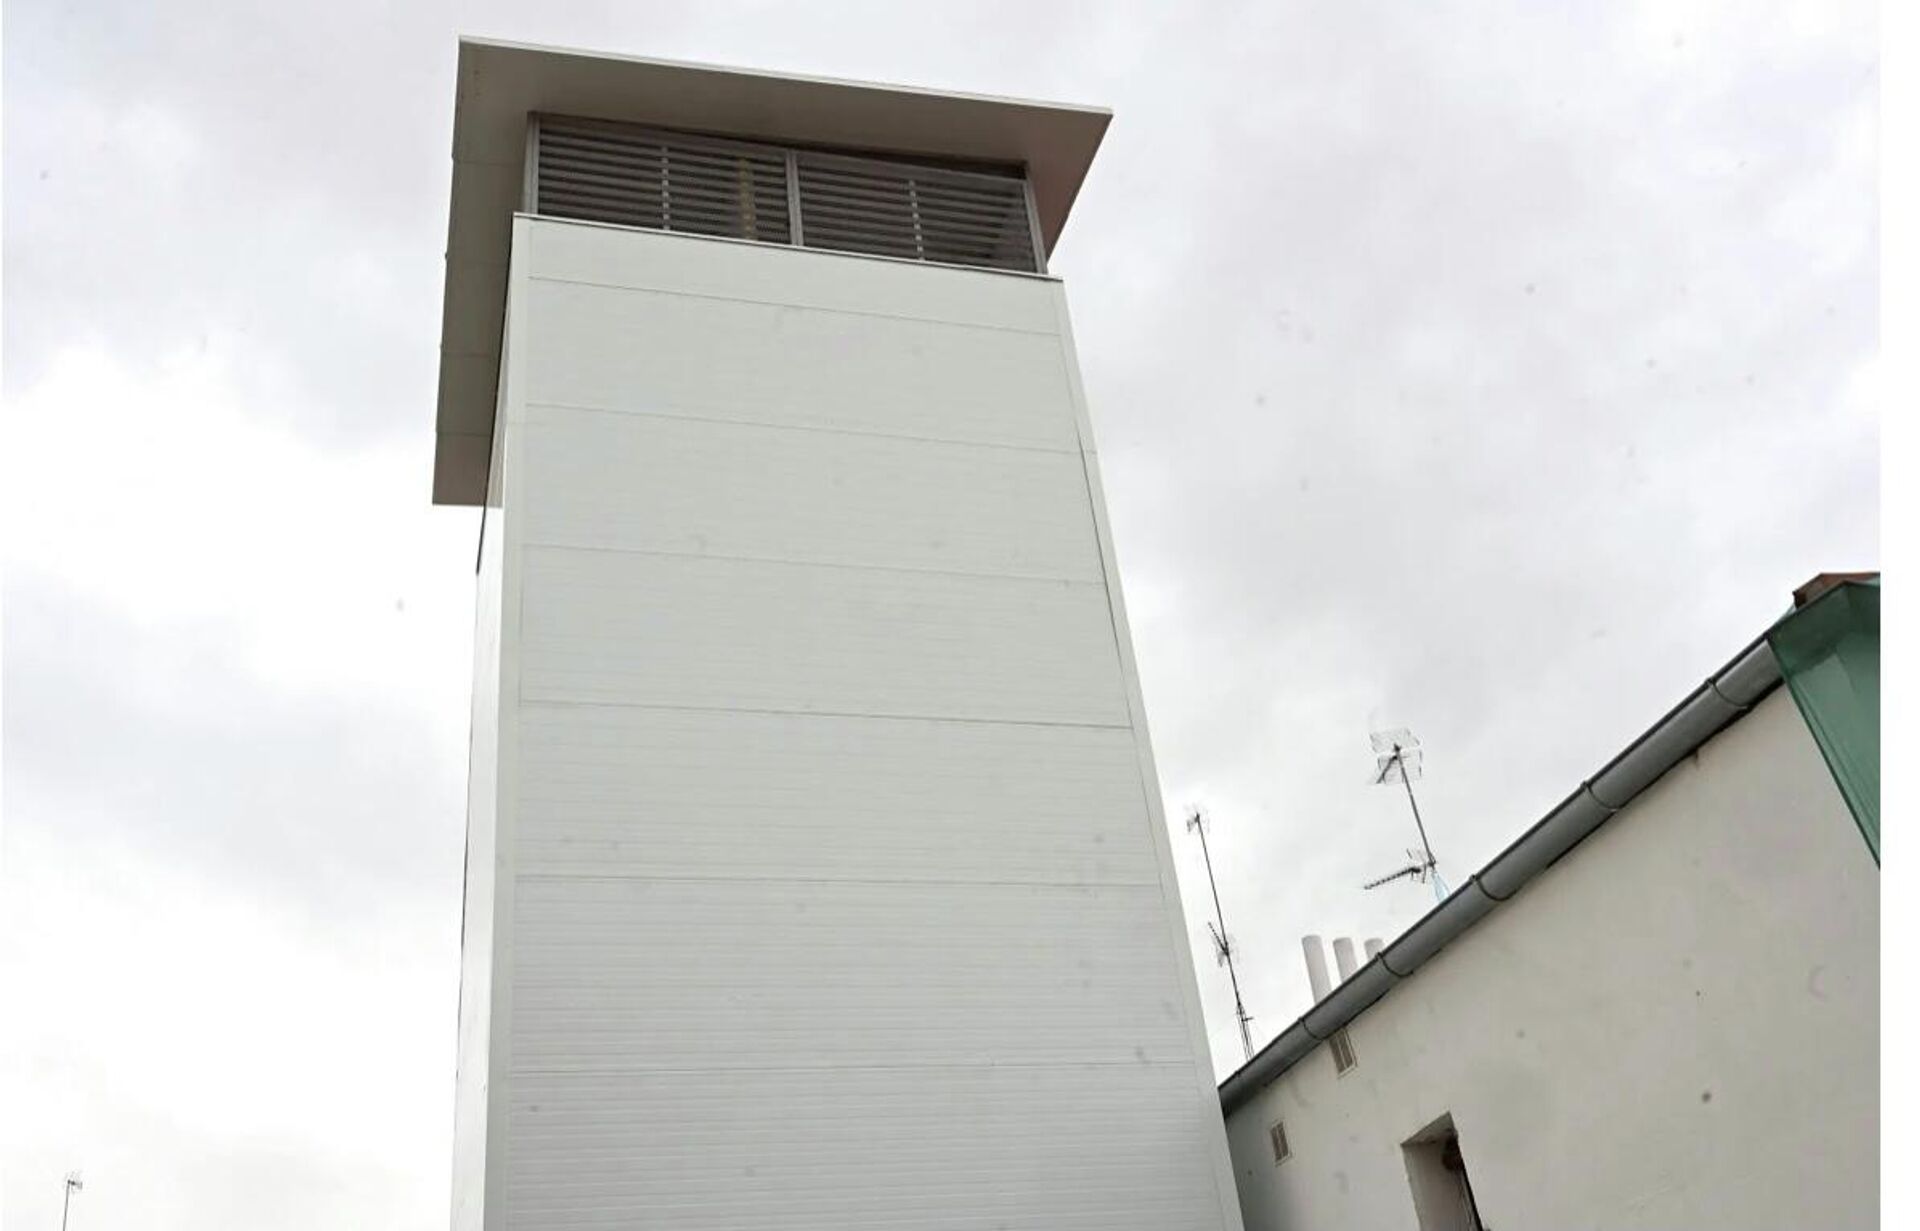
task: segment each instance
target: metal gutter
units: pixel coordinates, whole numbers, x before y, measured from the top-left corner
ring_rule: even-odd
[[[1462,885],[1221,1083],[1219,1091],[1224,1113],[1231,1114],[1453,941],[1605,823],[1673,767],[1743,715],[1781,682],[1780,668],[1763,633]]]

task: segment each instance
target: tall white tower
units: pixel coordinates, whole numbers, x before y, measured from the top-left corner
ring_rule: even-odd
[[[1061,285],[1044,267],[1109,117],[1103,112],[463,40],[460,53],[434,493],[440,503],[482,505],[457,1104],[454,1227],[554,1231],[567,1228],[1239,1228],[1239,1217]]]

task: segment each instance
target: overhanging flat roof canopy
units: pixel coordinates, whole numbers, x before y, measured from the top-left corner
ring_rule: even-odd
[[[476,506],[484,501],[495,404],[512,217],[521,207],[528,114],[544,112],[730,135],[773,143],[838,147],[899,155],[1025,166],[1046,250],[1054,247],[1111,116],[1103,109],[966,95],[461,38],[459,45],[451,201],[439,377],[433,502]]]

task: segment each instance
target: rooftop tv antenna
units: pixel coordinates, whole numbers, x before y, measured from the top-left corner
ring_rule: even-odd
[[[66,1176],[63,1187],[63,1198],[61,1228],[66,1231],[71,1199],[74,1193],[82,1191],[84,1187],[79,1171],[69,1171]]]
[[[1214,946],[1217,963],[1227,968],[1234,998],[1235,1014],[1246,1058],[1251,1059],[1253,1055],[1250,1028],[1251,1018],[1244,1005],[1238,983],[1234,962],[1234,946],[1226,928],[1210,857],[1206,835],[1207,821],[1200,809],[1195,809],[1187,821],[1187,828],[1198,835],[1206,868],[1217,920],[1208,923]]]
[[[1449,891],[1437,870],[1437,860],[1430,846],[1411,783],[1423,774],[1423,756],[1419,741],[1406,727],[1372,732],[1370,740],[1377,759],[1374,785],[1401,784],[1404,788],[1421,842],[1421,848],[1407,850],[1408,864],[1400,869],[1363,885],[1363,889],[1371,890],[1401,879],[1411,879],[1417,883],[1433,885],[1436,900],[1444,901]]]

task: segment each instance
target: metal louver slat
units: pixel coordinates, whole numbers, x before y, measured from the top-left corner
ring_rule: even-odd
[[[908,174],[921,185],[938,185],[945,200],[950,203],[997,206],[1010,196],[1018,195],[1019,180],[975,173],[959,173],[877,160],[853,160],[842,156],[810,155],[807,160],[810,178],[817,184],[830,185],[837,183],[848,188],[872,187],[893,183],[896,172]]]
[[[795,150],[593,120],[541,116],[537,126],[533,209],[550,216],[698,235],[740,239],[927,262],[1030,272],[1042,271],[1025,181],[1016,174],[995,174],[813,150]]]
[[[923,193],[918,194],[919,216],[945,219],[957,226],[975,225],[997,229],[1006,222],[1009,211],[1023,204],[1018,198],[999,203],[989,210],[952,205]],[[838,209],[843,212],[861,213],[878,208],[884,210],[898,202],[898,193],[856,192],[814,185],[810,188],[807,206],[814,209]]]
[[[903,257],[934,262],[1028,271],[1038,270],[1023,181],[1015,178],[805,152],[798,155],[799,203],[808,246]]]
[[[784,243],[792,241],[783,153],[746,145],[593,122],[543,118],[538,126],[535,209],[543,214],[695,234]]]

